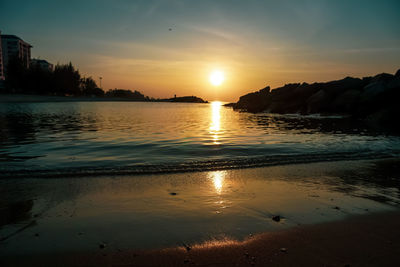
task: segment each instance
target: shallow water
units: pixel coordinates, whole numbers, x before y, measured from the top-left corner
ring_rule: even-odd
[[[373,131],[361,123],[333,116],[329,117],[240,113],[225,107],[219,102],[206,104],[123,102],[67,102],[63,103],[0,103],[0,177],[27,177],[84,176],[92,174],[147,173],[177,171],[192,171],[208,169],[254,166],[277,165],[298,162],[312,162],[326,160],[376,158],[398,156],[400,151],[400,137]]]
[[[106,243],[105,252],[135,248],[139,249],[191,245],[205,241],[227,239],[242,240],[251,234],[282,229],[299,225],[310,224],[343,219],[350,215],[396,210],[400,203],[399,160],[385,161],[348,161],[291,165],[235,170],[171,174],[104,177],[70,179],[0,179],[0,216],[4,220],[0,222],[0,255],[26,255],[33,253],[84,251],[99,251],[99,244]],[[282,219],[279,223],[272,220],[273,215],[280,215]]]

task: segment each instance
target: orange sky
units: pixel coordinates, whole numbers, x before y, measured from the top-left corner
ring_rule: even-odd
[[[71,62],[86,76],[91,76],[98,82],[101,75],[103,89],[117,88],[138,90],[148,96],[160,98],[189,95],[195,95],[208,100],[235,101],[242,95],[269,85],[273,88],[292,82],[312,82],[339,79],[349,76],[361,77],[384,72],[394,73],[400,66],[400,2],[396,0],[368,1],[355,0],[351,1],[298,0],[276,1],[271,0],[257,1],[220,0],[186,1],[182,0],[110,1],[97,0],[58,2],[47,0],[29,1],[21,8],[17,1],[2,0],[0,4],[0,26],[3,34],[15,34],[34,46],[31,54],[56,64]],[[215,69],[225,72],[225,82],[219,87],[211,86],[208,75]]]

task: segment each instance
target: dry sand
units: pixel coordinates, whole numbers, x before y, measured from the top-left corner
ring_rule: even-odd
[[[27,256],[23,258],[3,258],[0,262],[0,266],[400,266],[400,212],[391,212],[371,215],[354,216],[342,221],[297,227],[286,230],[261,234],[242,242],[231,241],[208,243],[185,248],[181,247],[147,251],[110,251],[106,248],[98,248],[98,252],[90,253],[47,255],[36,255],[32,257]]]

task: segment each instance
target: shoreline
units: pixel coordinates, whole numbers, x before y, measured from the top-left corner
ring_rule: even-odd
[[[202,103],[198,102],[194,102],[166,101],[165,99],[152,101],[147,101],[135,100],[127,98],[113,97],[101,97],[79,96],[58,96],[40,95],[18,94],[0,94],[0,104],[5,103],[39,103],[56,102],[54,103],[63,102],[134,102],[157,103],[187,103],[194,104],[199,103],[197,104],[210,103],[206,101]]]
[[[378,213],[367,215],[352,215],[340,221],[299,226],[278,231],[260,233],[243,241],[229,240],[203,243],[197,245],[172,247],[164,249],[148,250],[111,250],[106,247],[95,252],[44,254],[13,258],[4,256],[0,262],[4,266],[133,266],[396,266],[400,264],[400,259],[396,256],[400,251],[400,210],[391,212]]]
[[[237,159],[229,161],[227,160],[217,160],[213,162],[208,161],[204,162],[195,162],[191,164],[181,165],[172,165],[162,164],[158,165],[134,166],[103,167],[103,168],[96,167],[90,168],[73,167],[54,169],[34,169],[28,170],[24,169],[12,170],[3,169],[0,175],[0,179],[21,179],[28,178],[45,179],[68,178],[82,178],[93,177],[116,176],[160,175],[189,173],[218,171],[241,170],[247,169],[262,168],[307,164],[330,163],[352,161],[400,161],[399,156],[388,153],[376,153],[375,155],[367,154],[360,154],[355,157],[353,153],[336,153],[332,154],[321,154],[287,155],[270,156],[269,158],[263,157],[254,158],[251,160],[246,159],[244,160]]]

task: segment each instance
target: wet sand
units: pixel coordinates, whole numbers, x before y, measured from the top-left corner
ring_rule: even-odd
[[[190,247],[180,247],[157,250],[127,250],[109,251],[106,247],[93,253],[45,254],[21,258],[3,258],[0,262],[3,266],[400,266],[400,228],[400,212],[390,212],[371,215],[362,215],[349,218],[342,221],[297,227],[285,230],[260,234],[240,242],[230,240],[204,243]]]
[[[348,161],[290,165],[249,169],[175,174],[67,179],[2,179],[0,183],[0,266],[253,266],[361,266],[396,266],[400,234],[399,159],[372,161]],[[281,221],[272,220],[275,215],[281,215]]]

